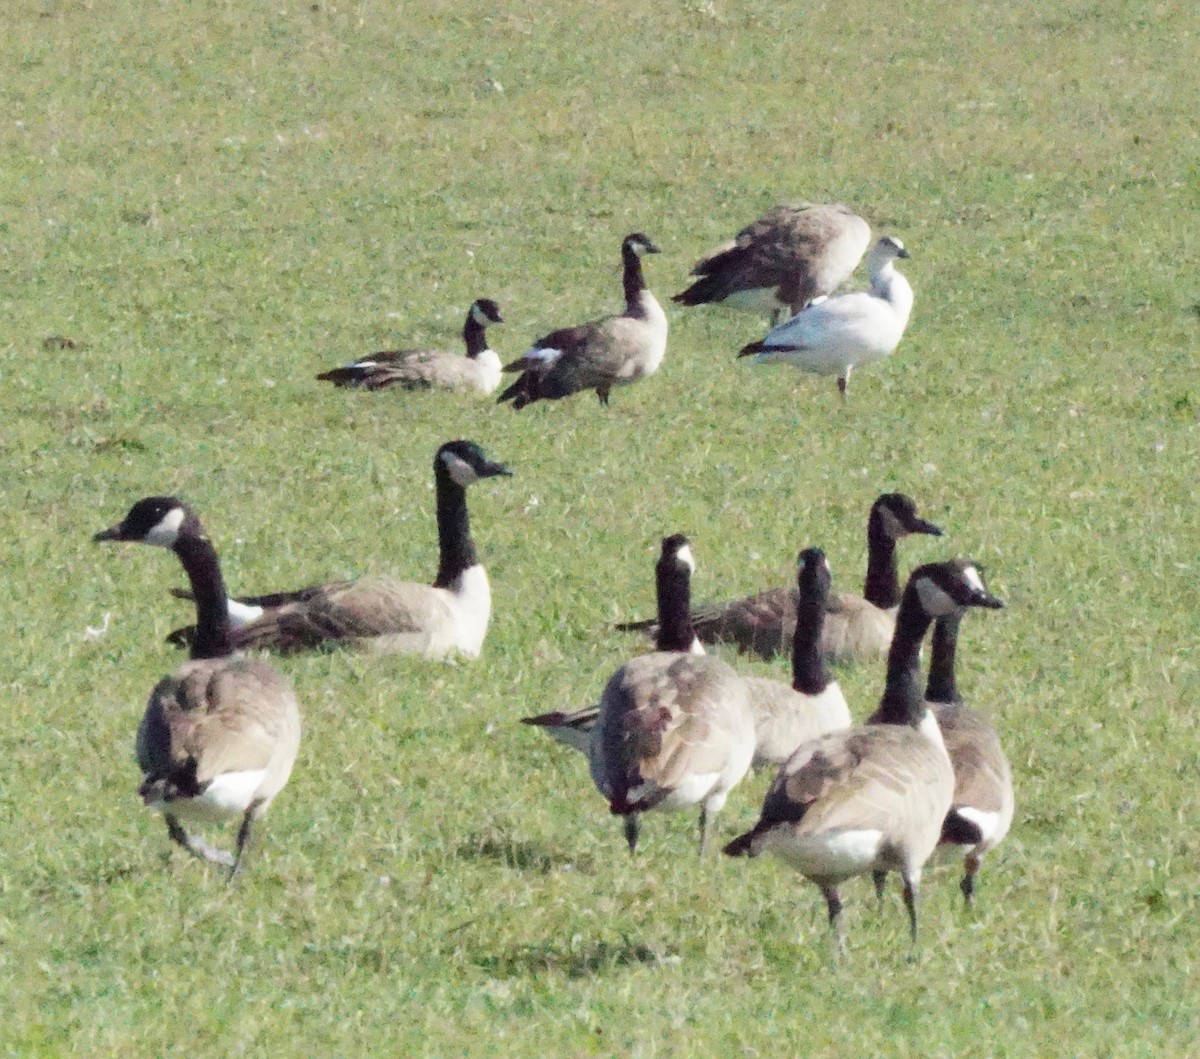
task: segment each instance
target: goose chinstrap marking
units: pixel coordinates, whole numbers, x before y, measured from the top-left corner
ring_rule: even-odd
[[[660,623],[657,651],[635,658],[618,669],[608,681],[592,719],[586,711],[529,718],[524,722],[546,728],[570,746],[585,742],[593,784],[608,802],[611,812],[624,818],[624,833],[631,851],[636,851],[643,812],[700,806],[700,853],[706,849],[714,816],[749,769],[754,750],[754,725],[745,685],[729,666],[714,657],[692,653],[695,641],[687,621],[692,563],[685,536],[665,537],[656,570]]]
[[[486,327],[504,322],[497,302],[483,297],[473,302],[468,311],[462,334],[466,352],[464,356],[437,349],[415,349],[382,351],[316,375],[317,380],[330,382],[339,387],[352,387],[374,390],[396,386],[403,389],[443,389],[490,394],[498,387],[501,377],[500,356],[487,344]]]
[[[289,682],[265,661],[234,657],[225,589],[217,555],[193,510],[174,497],[148,497],[135,504],[122,522],[95,535],[94,541],[129,541],[165,548],[176,554],[189,578],[197,614],[190,659],[153,688],[138,731],[135,751],[144,777],[139,792],[146,806],[164,815],[170,838],[197,857],[229,868],[233,877],[240,871],[253,827],[288,780],[300,745],[299,707]],[[184,828],[182,820],[218,821],[241,816],[234,855],[219,849]]]
[[[790,316],[834,292],[853,272],[867,250],[871,234],[868,223],[843,204],[778,205],[695,263],[691,274],[702,277],[672,300],[686,306],[713,304],[768,315],[776,322],[784,311]]]
[[[235,646],[263,648],[287,653],[330,646],[356,646],[382,653],[416,653],[432,659],[455,654],[470,658],[479,657],[490,621],[491,597],[488,575],[479,560],[470,530],[466,490],[477,481],[513,473],[508,467],[490,460],[476,443],[460,439],[441,445],[433,459],[440,563],[433,585],[402,581],[387,575],[368,575],[357,580],[328,583],[294,591],[238,598],[242,618],[261,608],[262,612],[232,632]],[[179,630],[170,637],[175,642],[186,641],[188,630]]]
[[[762,340],[743,346],[738,357],[754,356],[754,363],[785,363],[807,373],[837,376],[839,392],[845,398],[851,370],[882,360],[895,350],[904,334],[913,304],[913,293],[909,281],[893,266],[896,258],[908,258],[909,254],[899,239],[888,236],[878,241],[867,259],[872,288],[868,291],[851,293],[829,298],[803,309],[773,329]]]
[[[830,925],[838,951],[844,950],[839,886],[854,875],[895,871],[901,873],[913,944],[917,937],[917,909],[921,870],[938,842],[954,791],[954,773],[937,725],[925,706],[919,685],[919,646],[934,619],[972,607],[997,607],[1003,605],[985,591],[973,565],[957,561],[919,566],[910,577],[900,604],[881,705],[867,725],[803,744],[781,768],[766,797],[758,824],[724,848],[730,856],[754,856],[770,851],[817,885],[825,897]]]
[[[512,401],[517,410],[540,400],[557,400],[585,390],[594,389],[602,404],[607,404],[611,390],[643,379],[657,372],[665,355],[668,327],[665,313],[645,284],[641,256],[660,251],[644,233],[632,233],[622,241],[623,283],[626,302],[624,313],[553,332],[541,338],[519,359],[503,367],[505,373],[519,373],[517,379],[499,395],[498,402]]]

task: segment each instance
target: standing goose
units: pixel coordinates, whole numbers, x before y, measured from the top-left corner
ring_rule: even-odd
[[[798,564],[799,599],[793,642],[792,664],[793,678],[791,686],[767,678],[745,677],[756,729],[756,747],[753,762],[754,767],[783,764],[802,743],[851,727],[851,717],[840,687],[829,675],[819,648],[831,580],[829,565],[821,549],[811,548],[800,553]]]
[[[754,726],[744,683],[729,666],[715,657],[685,653],[694,640],[687,626],[691,574],[695,568],[686,536],[676,535],[664,538],[656,577],[661,623],[659,651],[632,659],[611,676],[602,694],[588,748],[590,771],[597,789],[608,800],[612,814],[624,817],[624,833],[632,853],[636,851],[641,813],[655,809],[680,809],[700,805],[701,856],[707,847],[712,819],[748,770],[754,750]],[[534,718],[526,722],[553,727],[550,723]]]
[[[934,629],[930,668],[925,697],[939,724],[955,774],[955,787],[952,805],[944,824],[940,842],[964,847],[964,874],[959,887],[969,905],[974,894],[975,878],[985,854],[1001,842],[1010,829],[1015,807],[1011,769],[995,729],[982,714],[963,705],[955,681],[955,655],[961,615],[951,614],[938,618]]]
[[[470,658],[479,657],[490,619],[491,600],[488,576],[478,559],[469,525],[466,491],[473,482],[496,476],[511,476],[512,470],[489,459],[475,442],[460,440],[442,444],[434,459],[440,565],[433,585],[405,582],[383,574],[287,592],[239,599],[231,619],[240,625],[233,633],[235,646],[263,648],[288,653],[338,644],[366,647],[382,653],[415,653],[434,659],[457,653]],[[187,639],[187,629],[171,634],[175,641]]]
[[[375,391],[395,385],[408,390],[435,388],[491,394],[499,384],[501,375],[501,359],[488,345],[486,335],[487,325],[504,323],[498,305],[492,299],[482,298],[473,302],[467,314],[463,330],[466,357],[435,349],[416,349],[379,352],[317,375],[317,380],[330,382],[339,387],[357,387]]]
[[[905,330],[913,304],[913,293],[910,284],[893,266],[894,259],[910,257],[900,240],[889,236],[878,241],[867,259],[872,288],[868,291],[846,294],[811,305],[770,331],[763,339],[744,346],[737,356],[755,356],[755,363],[787,363],[804,372],[837,376],[839,392],[845,398],[852,368],[882,360],[895,350]]]
[[[736,309],[764,313],[776,323],[784,309],[791,315],[832,293],[850,276],[866,252],[870,238],[869,224],[843,204],[776,206],[731,239],[699,260],[692,269],[692,275],[703,277],[672,299],[682,305],[720,304]]]
[[[512,400],[517,410],[539,400],[559,399],[584,390],[594,389],[602,404],[607,405],[612,388],[632,383],[655,373],[661,365],[666,349],[668,323],[662,308],[644,283],[641,255],[660,251],[645,234],[632,232],[622,243],[623,281],[626,304],[625,313],[550,333],[539,340],[519,359],[503,367],[504,372],[520,372],[518,379],[499,395],[498,402]]]
[[[917,904],[922,867],[938,843],[954,791],[954,775],[937,724],[922,700],[919,682],[919,650],[932,619],[973,606],[996,608],[1003,605],[987,592],[975,566],[964,561],[921,565],[911,576],[900,605],[882,702],[871,724],[802,745],[778,772],[755,827],[724,847],[729,856],[752,856],[771,851],[822,889],[838,950],[845,950],[840,923],[840,884],[853,876],[894,870],[901,873],[912,941],[917,937]]]
[[[300,721],[296,698],[289,682],[265,661],[230,657],[232,647],[225,589],[217,555],[193,510],[173,497],[149,497],[135,504],[122,522],[95,535],[94,541],[132,541],[173,550],[188,575],[196,602],[197,619],[190,660],[155,685],[138,730],[136,752],[144,776],[139,793],[148,808],[163,813],[171,839],[199,858],[231,868],[231,878],[239,872],[254,822],[261,818],[290,775],[299,747]],[[217,821],[241,815],[234,856],[185,831],[180,819]]]
[[[830,661],[885,657],[890,647],[901,590],[896,557],[896,542],[912,533],[941,536],[943,530],[918,515],[915,502],[903,493],[881,494],[872,505],[867,524],[868,563],[862,598],[849,593],[835,593],[829,598],[820,641],[821,654]],[[796,619],[797,592],[788,588],[777,588],[727,603],[700,607],[692,613],[692,622],[698,636],[705,643],[728,642],[740,649],[768,660],[785,649],[792,637]],[[654,630],[654,621],[637,621],[618,624],[617,629]]]

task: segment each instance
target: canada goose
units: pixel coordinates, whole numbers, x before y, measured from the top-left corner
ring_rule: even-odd
[[[932,619],[973,606],[1002,607],[985,588],[976,568],[966,561],[922,565],[912,573],[900,605],[881,704],[870,724],[802,745],[781,768],[766,797],[760,818],[752,829],[724,847],[729,856],[754,856],[771,851],[821,888],[839,951],[845,948],[839,920],[841,903],[837,887],[851,876],[895,870],[901,874],[913,943],[917,935],[917,901],[922,867],[938,843],[954,790],[954,775],[937,724],[923,703],[919,686],[919,648]]]
[[[587,389],[594,389],[602,404],[607,405],[612,388],[633,383],[658,371],[666,350],[668,323],[662,308],[645,284],[640,256],[660,251],[643,233],[631,233],[622,243],[626,307],[623,314],[552,332],[540,339],[519,359],[503,367],[504,372],[521,372],[517,380],[499,395],[498,402],[513,400],[516,410],[539,400],[559,399]]]
[[[702,277],[672,300],[688,306],[712,303],[768,315],[776,322],[783,310],[792,315],[836,290],[853,272],[866,251],[870,238],[870,225],[843,204],[799,205],[778,205],[694,264],[691,274]]]
[[[821,549],[811,548],[800,553],[798,564],[799,599],[793,642],[792,664],[793,680],[790,686],[768,678],[744,677],[755,722],[756,744],[753,765],[758,768],[768,764],[782,765],[802,743],[851,727],[851,717],[840,687],[828,674],[819,647],[831,579],[828,561]]]
[[[487,345],[486,332],[487,325],[504,323],[498,305],[491,299],[481,298],[473,302],[468,311],[463,329],[466,357],[435,349],[412,349],[379,352],[317,375],[318,380],[331,382],[338,387],[357,387],[374,390],[396,385],[408,390],[431,388],[477,391],[482,394],[491,394],[499,384],[501,375],[500,357]]]
[[[712,819],[748,770],[754,750],[754,728],[744,683],[729,666],[715,657],[685,653],[693,638],[686,626],[693,561],[686,536],[665,537],[656,571],[661,625],[659,644],[668,648],[635,658],[618,669],[606,683],[588,746],[590,771],[597,789],[609,802],[611,813],[625,817],[624,832],[631,851],[636,852],[640,814],[653,809],[680,809],[700,805],[700,855],[706,850]],[[548,722],[534,718],[526,722],[546,726]]]
[[[881,494],[872,505],[867,524],[868,563],[862,598],[848,593],[832,593],[828,602],[820,642],[821,653],[828,661],[886,657],[895,627],[895,609],[900,602],[901,589],[896,558],[896,542],[911,533],[942,536],[942,529],[918,516],[915,502],[903,493]],[[767,659],[784,650],[792,638],[795,623],[797,593],[791,588],[777,588],[723,604],[701,606],[692,612],[692,623],[698,636],[704,643],[725,642],[735,644],[739,650]],[[644,620],[617,624],[618,630],[653,630],[655,622]]]
[[[171,839],[199,858],[231,868],[231,878],[239,872],[254,822],[261,818],[290,775],[299,747],[300,721],[297,701],[289,682],[265,661],[230,657],[231,641],[225,589],[217,555],[193,510],[173,497],[148,497],[135,504],[122,522],[95,535],[94,541],[132,541],[173,550],[188,575],[196,601],[197,620],[189,660],[154,687],[138,730],[135,752],[144,777],[139,793],[148,808],[163,813]],[[215,821],[242,815],[234,856],[185,831],[180,818]]]
[[[1011,825],[1015,807],[1011,769],[995,729],[981,713],[962,705],[955,681],[955,654],[961,615],[951,614],[939,617],[935,625],[925,699],[938,721],[956,778],[952,807],[942,828],[941,843],[964,846],[964,874],[959,887],[969,905],[974,894],[975,878],[985,854],[1004,839]]]
[[[910,284],[893,266],[894,259],[910,257],[900,240],[889,236],[878,241],[867,259],[872,289],[831,298],[803,309],[773,329],[762,340],[743,346],[738,357],[755,355],[755,363],[788,363],[800,370],[814,374],[837,375],[839,392],[845,398],[852,368],[885,358],[895,350],[905,330],[913,304],[913,293]]]
[[[487,574],[478,559],[470,531],[465,490],[480,479],[513,474],[508,467],[491,461],[475,442],[460,440],[442,444],[434,459],[440,565],[433,585],[404,582],[389,576],[371,576],[280,593],[237,600],[230,619],[238,626],[232,634],[235,646],[264,648],[288,653],[325,646],[348,645],[367,647],[382,653],[417,653],[433,659],[455,653],[472,658],[479,657],[490,619],[491,599]],[[187,630],[179,630],[170,637],[175,643],[188,637]]]

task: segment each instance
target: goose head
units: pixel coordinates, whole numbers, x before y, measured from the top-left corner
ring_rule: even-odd
[[[916,533],[942,537],[943,531],[933,523],[918,516],[916,503],[904,493],[888,493],[879,496],[872,507],[871,520],[876,522],[886,535],[894,540]]]
[[[498,304],[493,299],[481,298],[473,302],[470,309],[470,314],[475,323],[483,327],[493,324],[500,324],[504,323]]]
[[[831,588],[832,580],[831,567],[823,551],[819,548],[807,548],[799,554],[797,562],[797,576],[800,598],[808,600],[822,600],[827,598]]]
[[[872,275],[895,259],[908,259],[910,255],[899,238],[891,236],[885,236],[879,240],[871,250],[867,260],[868,272]]]
[[[478,444],[468,440],[456,440],[443,444],[437,451],[434,462],[435,476],[445,475],[457,485],[464,488],[481,479],[497,476],[513,476],[513,471],[505,465],[490,460]]]
[[[134,542],[171,549],[184,536],[203,537],[203,531],[197,515],[182,501],[175,497],[153,496],[137,501],[121,522],[96,534],[92,539],[96,542],[111,541]]]
[[[938,563],[925,564],[913,571],[909,580],[924,611],[932,618],[960,614],[970,607],[1000,609],[1004,607],[1003,601],[990,594],[985,586],[978,566],[970,560],[956,559]]]
[[[647,235],[641,232],[635,232],[628,235],[623,241],[622,247],[624,252],[631,253],[639,257],[647,253],[659,253],[660,250]]]

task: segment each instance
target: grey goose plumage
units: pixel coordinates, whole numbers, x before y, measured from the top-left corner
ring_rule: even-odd
[[[748,770],[754,747],[754,728],[744,683],[728,665],[716,658],[687,652],[693,639],[686,624],[693,562],[685,536],[666,537],[656,569],[660,616],[659,651],[637,657],[619,668],[606,683],[587,744],[590,770],[595,787],[608,801],[611,813],[623,817],[625,835],[631,851],[636,851],[642,814],[650,810],[700,807],[700,853],[706,849],[713,818]],[[525,722],[553,728],[552,714]]]
[[[757,768],[767,765],[781,765],[803,743],[850,727],[851,719],[845,698],[838,684],[829,674],[819,647],[832,576],[827,559],[820,549],[810,548],[800,553],[798,560],[798,601],[792,653],[792,683],[788,685],[768,678],[744,677],[755,725],[756,743],[753,765]]]
[[[477,555],[469,524],[466,489],[479,480],[513,474],[508,467],[490,460],[475,442],[460,439],[439,446],[434,461],[440,564],[433,585],[407,582],[383,574],[260,596],[242,597],[235,601],[233,641],[236,646],[260,648],[288,653],[330,646],[354,646],[382,653],[412,653],[435,659],[455,654],[470,658],[479,657],[490,620],[491,598],[488,576]],[[177,641],[186,639],[188,629],[171,635]]]
[[[815,301],[832,294],[854,271],[867,249],[870,238],[870,225],[843,204],[803,204],[777,206],[696,262],[691,274],[702,277],[672,300],[683,305],[719,304],[732,308],[762,313],[777,321],[783,311],[792,316]]]
[[[557,330],[537,340],[522,357],[503,367],[504,373],[518,373],[518,378],[498,397],[499,402],[512,401],[516,410],[541,400],[557,400],[585,390],[594,390],[602,404],[607,404],[612,388],[632,384],[657,372],[666,351],[668,324],[663,310],[645,284],[641,256],[660,251],[644,233],[636,232],[627,236],[622,243],[623,285],[626,303],[624,312],[577,326]]]
[[[147,807],[163,813],[171,839],[196,856],[239,872],[254,823],[262,817],[291,774],[300,744],[299,706],[289,682],[265,661],[231,657],[232,645],[224,584],[216,552],[192,509],[174,497],[148,497],[135,504],[122,522],[95,535],[95,541],[129,541],[167,548],[176,554],[190,579],[198,616],[189,661],[154,686],[138,730],[136,748],[143,779],[139,792]],[[235,855],[216,848],[184,828],[182,820],[216,821],[241,816]]]
[[[499,384],[501,376],[501,362],[497,353],[488,346],[486,332],[487,326],[504,322],[497,302],[487,298],[475,299],[468,311],[462,332],[466,352],[464,356],[442,350],[421,348],[378,352],[317,375],[318,381],[327,381],[338,387],[351,387],[373,390],[395,387],[410,390],[435,388],[491,394]]]
[[[971,607],[996,607],[1002,604],[987,592],[974,565],[961,561],[923,565],[912,572],[901,601],[881,704],[870,724],[805,744],[782,766],[765,799],[758,823],[724,848],[730,856],[755,856],[770,851],[819,886],[825,898],[831,927],[839,951],[844,947],[839,886],[852,876],[895,870],[901,874],[912,939],[917,938],[917,908],[921,870],[938,842],[954,791],[954,774],[936,722],[924,705],[919,684],[919,654],[922,641],[933,619]]]
[[[819,645],[823,656],[833,662],[886,657],[890,646],[901,589],[896,557],[896,542],[911,534],[942,535],[942,529],[919,516],[915,502],[904,493],[885,493],[875,499],[867,523],[868,564],[862,597],[840,591],[829,596]],[[722,604],[701,605],[692,611],[692,625],[703,643],[731,643],[741,650],[768,660],[790,647],[795,626],[798,594],[794,588],[780,587]],[[617,629],[654,631],[654,620],[619,623]]]

